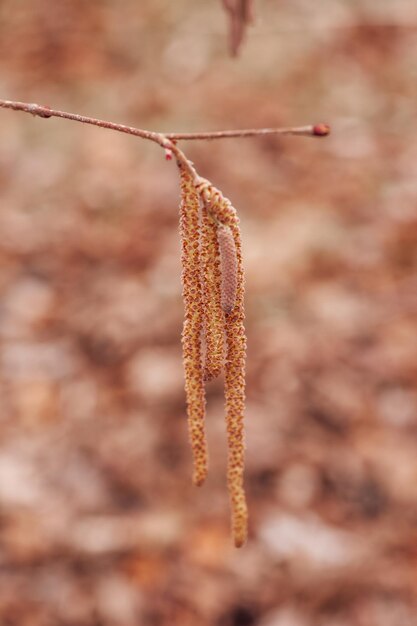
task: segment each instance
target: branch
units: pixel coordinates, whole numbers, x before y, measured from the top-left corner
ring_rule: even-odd
[[[330,126],[320,122],[319,124],[296,127],[266,128],[256,129],[248,129],[230,130],[206,132],[194,133],[166,133],[164,136],[172,140],[210,140],[228,138],[243,138],[268,135],[285,135],[308,136],[322,137],[330,134]]]
[[[269,135],[292,135],[321,137],[326,136],[330,133],[330,127],[326,124],[320,124],[297,127],[231,130],[195,133],[160,133],[93,118],[81,115],[52,109],[48,107],[32,103],[27,103],[4,100],[0,100],[0,107],[28,113],[43,118],[58,117],[113,130],[135,136],[155,142],[164,148],[172,151],[178,158],[181,151],[175,148],[175,141],[182,140],[210,140],[228,138],[242,138]]]
[[[0,107],[21,111],[44,118],[58,117],[113,130],[136,136],[153,141],[164,147],[164,136],[158,133],[98,119],[85,116],[52,109],[47,106],[43,106],[33,103],[27,103],[4,100],[0,100]]]
[[[232,530],[236,548],[242,546],[247,537],[247,508],[243,483],[244,459],[244,425],[246,340],[244,325],[244,276],[241,252],[241,241],[237,213],[227,198],[208,181],[200,177],[191,162],[177,145],[177,140],[213,139],[270,135],[288,135],[327,136],[331,129],[324,124],[290,128],[268,128],[196,133],[159,133],[52,109],[46,106],[5,100],[0,100],[0,107],[28,113],[43,118],[58,117],[121,132],[155,142],[164,149],[167,158],[176,158],[181,178],[181,199],[180,220],[182,240],[183,290],[185,313],[183,336],[183,358],[185,370],[188,420],[194,459],[194,483],[200,486],[207,472],[207,453],[204,426],[205,405],[204,370],[200,346],[203,332],[206,346],[210,345],[208,332],[214,331],[219,342],[220,367],[225,371],[226,421],[228,436],[228,482],[232,512]],[[204,211],[200,221],[200,198],[209,218],[211,213],[211,235],[199,230],[204,227]],[[213,306],[206,306],[205,300],[219,297]],[[215,310],[218,302],[220,309],[219,317]],[[225,355],[221,348],[227,346]]]

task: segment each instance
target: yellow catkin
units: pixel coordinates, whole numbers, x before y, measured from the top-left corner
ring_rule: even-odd
[[[193,481],[197,485],[201,485],[206,478],[208,467],[208,456],[205,429],[205,398],[201,346],[201,339],[203,327],[203,310],[201,276],[199,208],[199,197],[191,175],[185,168],[180,166],[181,184],[180,229],[182,244],[182,274],[184,309],[185,310],[182,340],[189,433],[193,453],[194,463]]]
[[[222,277],[223,304],[225,315],[225,328],[227,349],[225,375],[226,422],[228,443],[228,485],[231,503],[233,536],[236,547],[240,547],[245,543],[247,535],[248,514],[243,480],[245,443],[244,435],[246,339],[244,324],[244,279],[239,222],[236,211],[227,198],[207,180],[200,179],[197,188],[209,212],[218,223],[218,230],[227,262],[221,269]]]
[[[207,211],[207,207],[203,205],[202,210],[202,226],[201,249],[203,280],[204,329],[205,347],[204,380],[211,380],[219,375],[224,365],[224,316],[221,299],[221,281],[219,247],[217,236],[217,224]]]
[[[228,460],[228,484],[231,502],[232,516],[232,531],[236,548],[241,546],[246,542],[247,532],[248,514],[243,480],[245,443],[244,434],[246,339],[244,324],[244,276],[242,260],[240,231],[238,223],[230,226],[235,243],[237,262],[237,287],[235,303],[230,313],[226,315],[226,331],[227,351],[225,377],[226,419],[229,455]]]

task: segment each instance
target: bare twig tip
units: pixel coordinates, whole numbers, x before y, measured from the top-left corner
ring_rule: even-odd
[[[324,123],[320,123],[313,126],[313,133],[315,136],[322,137],[327,136],[330,134],[331,130],[330,126]]]

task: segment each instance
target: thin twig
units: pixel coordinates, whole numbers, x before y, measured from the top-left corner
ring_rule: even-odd
[[[228,138],[242,138],[269,135],[292,135],[321,137],[330,134],[330,127],[326,124],[320,124],[297,127],[283,128],[272,128],[231,130],[195,133],[160,133],[116,123],[58,110],[32,103],[27,103],[4,100],[0,100],[0,107],[28,113],[43,118],[58,117],[113,130],[153,141],[166,149],[171,149],[178,156],[177,152],[173,147],[172,141],[185,140],[208,140]]]
[[[27,103],[4,100],[0,100],[0,107],[12,109],[17,111],[21,111],[44,118],[57,117],[97,126],[136,136],[153,141],[166,148],[163,141],[164,137],[161,134],[151,131],[144,130],[124,125],[85,116],[52,109],[46,106],[42,106],[34,103]]]
[[[252,129],[244,129],[217,131],[194,133],[166,133],[165,137],[172,140],[209,140],[229,138],[243,138],[267,135],[291,135],[317,137],[327,136],[330,132],[330,127],[326,124],[321,123],[314,125],[309,125],[297,127],[272,128]]]

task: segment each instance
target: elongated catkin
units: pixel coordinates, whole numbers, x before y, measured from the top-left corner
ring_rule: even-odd
[[[236,247],[232,231],[229,226],[219,224],[217,232],[220,256],[221,280],[221,303],[223,311],[227,316],[233,310],[236,300],[238,276],[238,264]]]
[[[221,261],[222,307],[225,314],[226,354],[225,378],[226,422],[228,445],[228,484],[232,516],[232,530],[235,546],[240,547],[245,543],[247,535],[248,514],[244,486],[244,454],[245,450],[244,431],[246,341],[244,322],[244,279],[239,222],[236,211],[229,200],[207,180],[200,180],[197,188],[208,211],[217,222],[219,247]]]
[[[217,374],[224,358],[226,424],[228,448],[228,485],[231,507],[233,539],[236,547],[243,546],[247,537],[248,514],[243,480],[245,443],[244,430],[246,339],[244,324],[244,280],[239,223],[236,211],[228,199],[206,179],[199,179],[196,185],[188,170],[180,168],[182,197],[181,208],[181,230],[183,250],[182,254],[185,315],[183,338],[183,348],[190,436],[194,454],[194,482],[201,485],[207,473],[207,450],[204,426],[205,404],[201,347],[202,331],[206,342],[205,378]],[[201,224],[199,220],[198,193],[202,200]],[[225,336],[226,342],[226,358],[223,354]]]
[[[202,206],[202,226],[201,249],[203,280],[204,337],[205,343],[204,380],[209,381],[218,376],[223,368],[225,356],[224,341],[224,316],[221,299],[221,271],[220,266],[219,243],[217,239],[217,225],[209,214],[205,205]]]
[[[201,347],[201,339],[203,327],[203,310],[201,276],[200,239],[199,208],[199,197],[191,175],[186,168],[180,166],[181,185],[180,230],[182,245],[182,275],[184,310],[184,321],[182,337],[183,357],[189,433],[194,459],[194,469],[193,480],[196,485],[201,485],[205,480],[208,469],[208,455],[205,431],[205,393],[204,389]]]
[[[227,349],[225,377],[226,419],[228,442],[228,484],[231,503],[232,517],[232,531],[236,548],[241,546],[246,542],[247,532],[248,514],[244,486],[244,456],[245,450],[244,427],[246,340],[244,324],[244,273],[242,261],[240,232],[238,224],[230,226],[235,245],[237,264],[237,286],[234,307],[226,317],[226,333]]]

